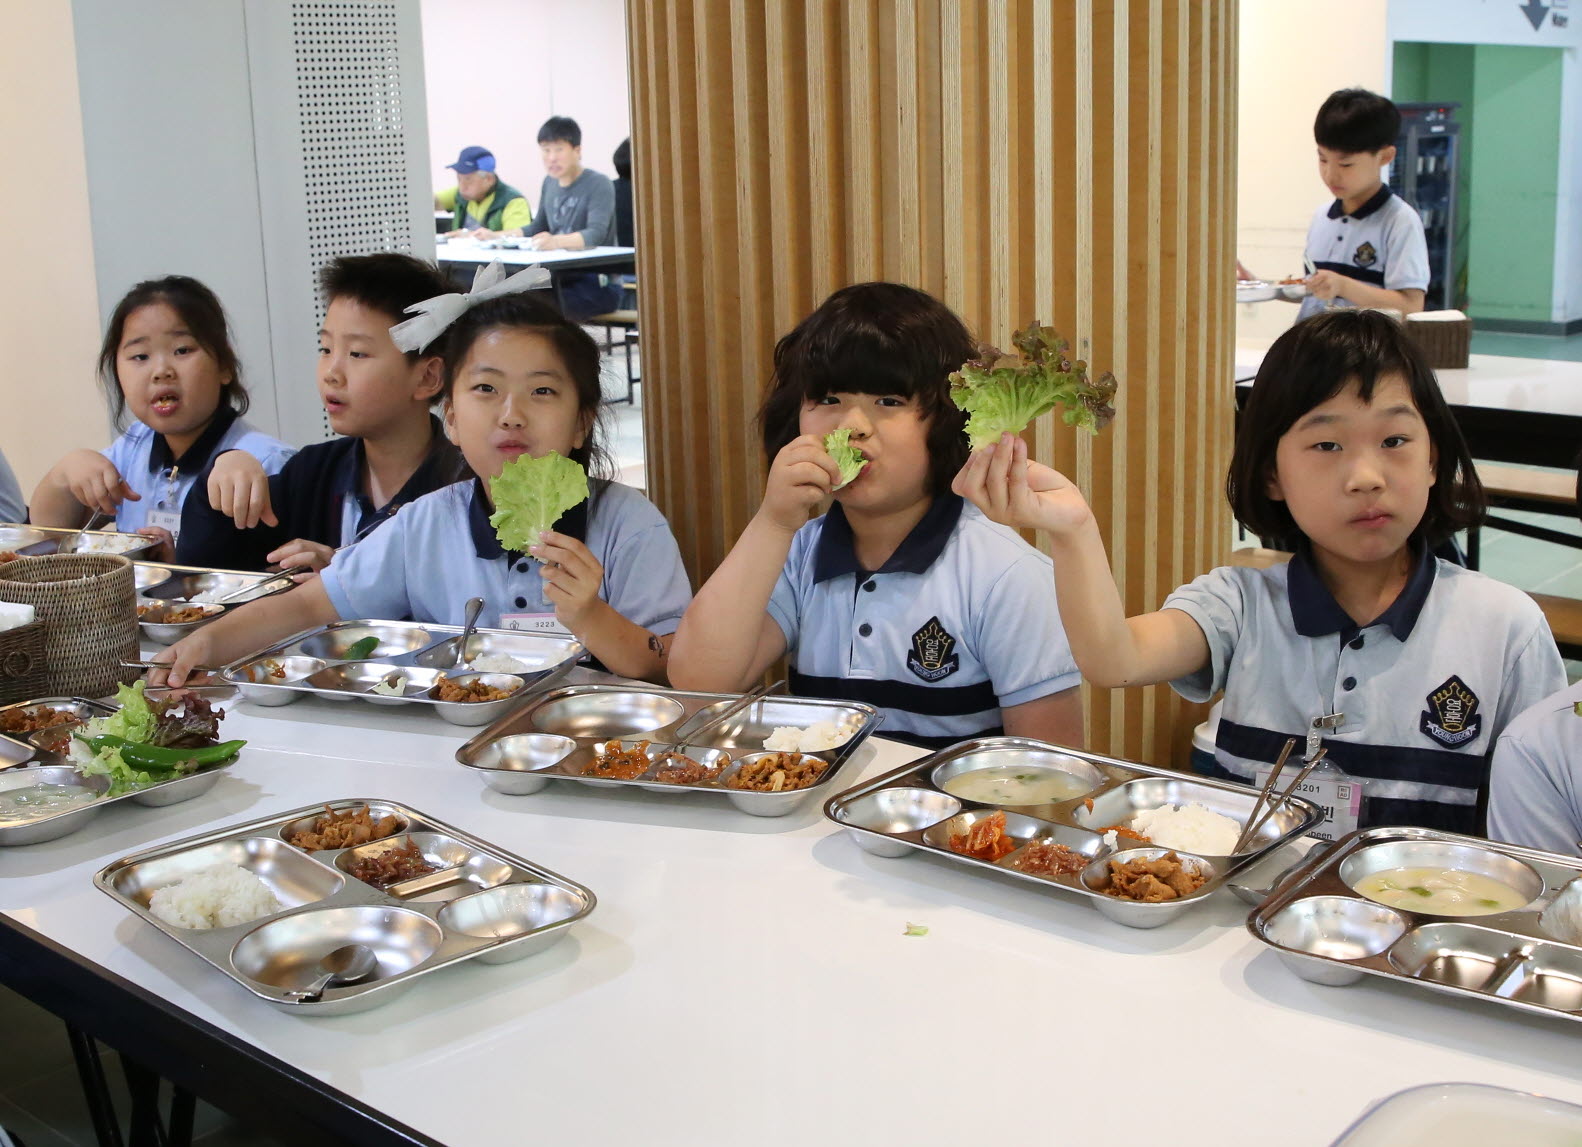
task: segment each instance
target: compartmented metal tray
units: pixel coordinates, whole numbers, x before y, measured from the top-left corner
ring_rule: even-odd
[[[523,701],[526,694],[570,669],[585,653],[582,644],[574,639],[504,630],[477,630],[469,641],[462,671],[456,671],[462,627],[377,620],[340,621],[298,634],[224,671],[221,679],[238,687],[245,699],[263,705],[283,705],[308,695],[342,701],[358,700],[378,705],[418,704],[431,707],[451,723],[472,726],[489,724]],[[431,692],[443,675],[466,684],[476,677],[511,694],[503,699],[483,702],[439,701]],[[527,666],[518,673],[468,673],[466,663],[489,654],[509,655]],[[356,643],[372,636],[377,642],[367,659],[348,660],[346,655]],[[402,692],[386,696],[372,690],[393,675]]]
[[[6,713],[38,709],[70,713],[74,719],[43,730],[28,732],[6,733],[0,730],[0,770],[35,760],[51,762],[61,760],[61,752],[51,744],[59,729],[69,731],[91,718],[109,715],[115,711],[115,706],[79,697],[42,697],[0,706],[0,721]]]
[[[197,629],[254,600],[289,591],[295,585],[276,574],[217,571],[179,571],[174,567],[163,567],[167,577],[139,590],[139,625],[144,636],[159,644],[173,644]],[[191,606],[201,608],[205,616],[192,621],[174,622],[159,619],[159,610]],[[222,595],[229,593],[243,593],[237,600],[225,602],[195,602],[193,598],[214,591]],[[257,593],[249,594],[242,592],[257,586]]]
[[[94,876],[96,887],[250,991],[255,997],[287,1010],[320,1015],[356,1013],[390,1001],[430,973],[471,958],[499,964],[548,949],[595,908],[591,890],[401,803],[373,798],[340,800],[301,808],[147,850],[112,863]],[[282,908],[242,924],[203,930],[176,926],[154,915],[148,904],[155,891],[215,864],[235,864],[263,880]],[[395,835],[349,848],[309,851],[289,843],[293,835],[326,812],[365,807],[377,818],[392,816],[400,822]],[[351,875],[356,860],[406,845],[410,840],[437,871],[380,889]],[[317,1000],[302,995],[318,976],[320,959],[336,949],[355,942],[374,949],[378,969],[364,982],[328,987]]]
[[[107,807],[125,801],[152,807],[163,807],[195,798],[212,788],[232,762],[224,762],[185,776],[163,782],[135,792],[106,796],[47,815],[23,819],[7,819],[7,814],[0,812],[0,846],[37,844],[62,837],[83,827]],[[102,794],[108,791],[110,781],[102,776],[82,777],[70,765],[58,764],[0,771],[0,793],[39,785],[51,787],[77,786]]]
[[[456,753],[458,763],[477,772],[492,789],[514,795],[534,794],[553,780],[670,793],[725,795],[740,810],[759,816],[785,816],[830,788],[837,774],[881,720],[875,707],[853,702],[771,695],[753,703],[693,745],[688,739],[742,698],[738,695],[675,691],[650,686],[590,685],[553,689],[467,742]],[[829,765],[809,786],[785,791],[753,791],[730,787],[739,771],[769,757],[762,745],[776,727],[805,727],[821,722],[832,722],[845,737],[837,747],[813,755]],[[602,747],[613,740],[630,749],[647,740],[650,766],[632,780],[584,775],[584,771],[598,759]],[[664,783],[658,779],[664,754],[683,743],[691,760],[720,771],[716,777],[695,783]]]
[[[157,540],[140,535],[108,531],[81,531],[73,529],[5,523],[0,525],[0,550],[10,550],[24,556],[42,556],[57,553],[63,540],[81,534],[81,539],[70,552],[111,554],[134,559],[150,552],[159,544]]]
[[[1412,827],[1381,827],[1357,831],[1315,854],[1293,872],[1247,918],[1250,934],[1271,947],[1294,973],[1312,982],[1340,987],[1374,975],[1465,998],[1485,1000],[1537,1014],[1582,1019],[1582,860],[1495,841]],[[1367,898],[1353,886],[1372,874],[1402,868],[1443,868],[1489,876],[1529,898],[1521,909],[1477,915],[1433,914],[1392,907]]]
[[[1242,852],[1227,856],[1199,855],[1118,839],[1115,849],[1105,845],[1102,829],[1128,823],[1139,811],[1194,802],[1244,823],[1258,797],[1255,789],[1069,749],[1026,738],[988,737],[963,742],[831,797],[824,807],[826,817],[846,829],[861,848],[883,857],[903,857],[916,850],[944,856],[963,864],[1012,876],[1040,886],[1087,898],[1099,911],[1120,923],[1139,928],[1157,927],[1210,897],[1223,886],[1227,877],[1273,848],[1306,832],[1323,818],[1319,808],[1297,798],[1274,813]],[[1207,878],[1195,891],[1164,902],[1142,902],[1109,895],[1110,861],[1154,860],[1173,850],[1187,869]],[[1032,778],[1049,771],[1069,777],[1068,797],[1039,804],[999,804],[953,795],[942,787],[965,773],[1007,769]],[[951,850],[950,836],[964,835],[985,818],[1005,812],[1005,835],[1017,848],[993,862]],[[1049,876],[1021,870],[1030,846],[1040,849],[1044,842],[1058,844],[1089,861],[1079,872]]]

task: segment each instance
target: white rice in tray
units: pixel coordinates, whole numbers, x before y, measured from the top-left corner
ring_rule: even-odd
[[[1203,855],[1221,856],[1230,854],[1243,827],[1242,823],[1213,811],[1201,804],[1193,802],[1180,806],[1169,805],[1139,812],[1132,817],[1129,827],[1150,838],[1154,846]]]
[[[528,667],[524,662],[506,654],[490,653],[474,659],[471,663],[474,671],[485,673],[500,673],[515,674],[527,671]]]
[[[848,735],[833,722],[821,721],[805,728],[791,727],[775,727],[764,743],[765,751],[786,752],[816,753],[837,747],[848,739]]]
[[[192,929],[206,929],[243,924],[280,910],[282,906],[275,894],[254,874],[234,864],[218,864],[197,871],[172,884],[156,890],[150,898],[150,908],[154,915],[173,926]]]

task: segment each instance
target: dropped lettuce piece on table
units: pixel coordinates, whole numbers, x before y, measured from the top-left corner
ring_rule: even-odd
[[[840,481],[832,490],[839,490],[853,481],[867,464],[867,460],[858,449],[850,444],[851,428],[845,427],[826,435],[823,440],[823,448],[836,464],[840,472]]]
[[[490,495],[495,509],[489,519],[503,548],[522,553],[539,542],[541,533],[550,529],[563,514],[588,498],[589,488],[586,473],[580,464],[562,455],[551,453],[539,458],[524,455],[506,463],[500,474],[490,481]]]
[[[1053,329],[1035,323],[1012,336],[1016,353],[1007,354],[992,345],[981,344],[978,356],[950,376],[951,396],[956,406],[970,415],[965,429],[973,451],[998,440],[1002,433],[1020,434],[1034,419],[1060,405],[1065,423],[1095,432],[1114,418],[1113,400],[1119,386],[1109,371],[1091,381],[1086,362],[1067,358],[1068,345]]]

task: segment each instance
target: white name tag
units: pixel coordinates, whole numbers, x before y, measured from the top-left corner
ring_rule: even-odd
[[[177,511],[164,510],[151,508],[146,515],[145,526],[162,528],[170,532],[173,538],[179,536],[181,521],[181,513]]]
[[[518,631],[545,634],[555,636],[573,637],[570,631],[560,624],[554,613],[506,613],[501,615],[501,628]]]
[[[1310,831],[1311,835],[1326,840],[1335,840],[1357,829],[1363,793],[1363,784],[1336,768],[1327,766],[1327,762],[1314,769],[1295,793],[1320,807],[1325,819]],[[1292,770],[1301,766],[1292,761],[1275,786],[1282,793],[1294,777]],[[1265,764],[1256,774],[1256,785],[1261,790],[1274,766]]]

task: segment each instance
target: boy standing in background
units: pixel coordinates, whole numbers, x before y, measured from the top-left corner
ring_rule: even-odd
[[[1344,305],[1393,309],[1405,314],[1422,311],[1430,275],[1424,227],[1418,213],[1384,183],[1384,174],[1395,157],[1402,115],[1391,100],[1360,88],[1335,91],[1320,108],[1314,126],[1320,176],[1336,199],[1317,210],[1308,231],[1306,254],[1314,269],[1306,281],[1310,294],[1302,302],[1299,321],[1332,306]]]

